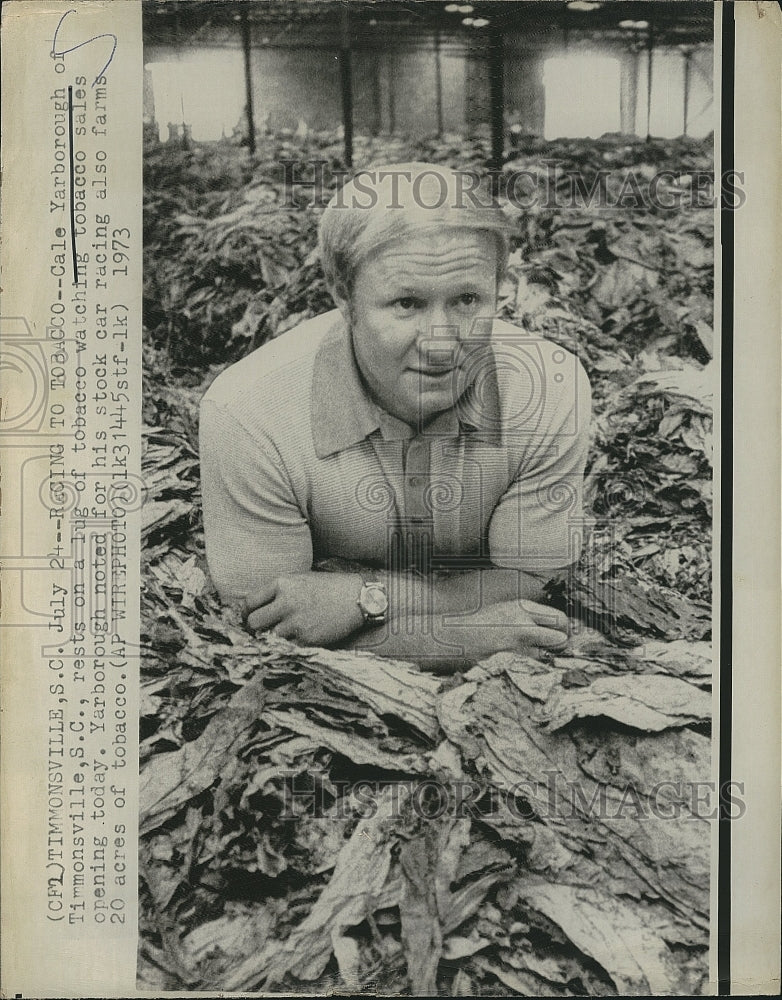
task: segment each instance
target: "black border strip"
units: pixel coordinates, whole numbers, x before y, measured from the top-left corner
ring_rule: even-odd
[[[720,444],[721,486],[720,609],[719,652],[719,753],[718,770],[719,790],[726,788],[731,777],[732,759],[732,617],[733,609],[732,580],[733,551],[733,382],[734,338],[734,222],[732,208],[722,196],[722,180],[734,167],[734,92],[735,44],[734,0],[726,0],[722,8],[721,46],[722,58],[721,101],[721,175],[719,182],[721,233],[721,359],[721,437]],[[719,806],[717,897],[717,962],[718,996],[731,995],[731,835],[729,803],[719,794]]]

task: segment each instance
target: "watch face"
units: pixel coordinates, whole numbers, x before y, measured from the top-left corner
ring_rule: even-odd
[[[384,592],[378,588],[367,588],[363,597],[363,605],[366,612],[371,615],[379,615],[384,613],[387,608],[387,598]]]

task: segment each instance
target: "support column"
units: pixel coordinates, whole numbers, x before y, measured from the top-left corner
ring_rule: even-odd
[[[683,101],[683,135],[688,136],[689,99],[692,52],[690,49],[685,49],[683,53],[684,60]]]
[[[489,31],[489,74],[490,96],[491,138],[491,159],[490,166],[492,170],[498,171],[502,170],[504,147],[504,55],[503,36],[500,26],[492,22]]]
[[[342,11],[342,33],[339,59],[341,94],[343,127],[344,133],[344,163],[347,170],[353,169],[353,104],[352,81],[352,54],[350,46],[350,32],[349,9],[345,4]]]
[[[651,110],[652,98],[653,76],[653,34],[651,25],[650,24],[647,41],[647,134],[646,138],[648,143],[651,139]]]
[[[371,50],[370,54],[371,60],[372,84],[373,116],[372,132],[373,136],[378,136],[382,130],[382,113],[381,86],[379,64],[379,56],[377,52]]]
[[[622,82],[621,107],[620,111],[622,133],[630,135],[637,134],[636,130],[638,95],[639,65],[639,52],[634,49],[625,53],[622,63]]]
[[[256,153],[256,142],[251,63],[251,33],[246,4],[241,6],[241,27],[244,61],[244,68],[246,95],[247,129],[248,146],[251,157]]]
[[[435,29],[435,87],[436,109],[437,134],[438,138],[442,137],[444,129],[443,116],[442,68],[441,63],[441,41],[440,28]]]
[[[386,54],[385,61],[388,86],[388,118],[389,132],[393,135],[396,131],[396,79],[397,67],[395,49],[390,49]]]

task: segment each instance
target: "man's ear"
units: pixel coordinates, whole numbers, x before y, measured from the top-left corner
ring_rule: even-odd
[[[346,290],[343,286],[336,285],[329,289],[336,306],[339,310],[346,324],[350,326],[351,316],[351,305],[349,297]]]

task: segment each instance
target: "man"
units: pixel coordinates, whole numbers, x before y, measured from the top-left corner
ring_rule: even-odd
[[[590,411],[590,387],[578,360],[560,348],[494,318],[498,289],[508,258],[508,227],[504,214],[469,175],[426,164],[404,164],[359,174],[333,197],[320,222],[320,248],[324,271],[338,309],[301,324],[222,373],[207,393],[201,407],[201,459],[207,559],[222,598],[242,602],[250,629],[268,629],[302,644],[367,648],[382,655],[416,660],[430,668],[453,669],[501,650],[559,646],[566,640],[565,616],[538,603],[546,583],[578,558],[581,532],[581,495]]]

